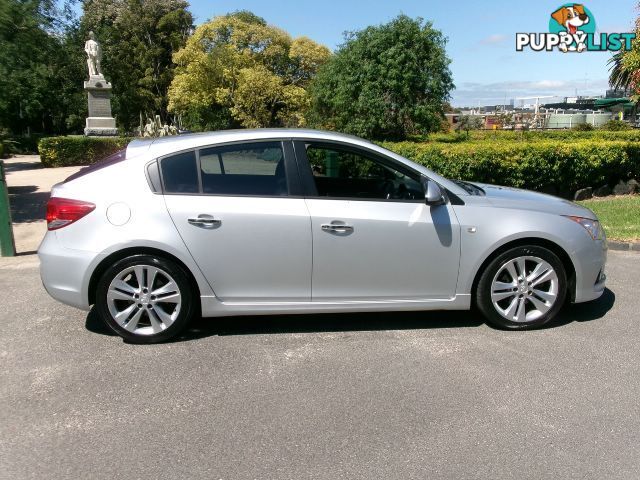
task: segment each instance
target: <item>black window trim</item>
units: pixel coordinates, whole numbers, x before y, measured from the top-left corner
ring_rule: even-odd
[[[291,138],[278,137],[276,138],[270,138],[246,140],[238,140],[213,144],[209,144],[175,151],[158,157],[149,163],[157,162],[160,178],[161,195],[194,196],[246,197],[263,198],[304,198],[303,191],[300,180],[300,174],[298,164],[294,152]],[[284,157],[284,167],[288,193],[285,195],[268,195],[213,193],[207,193],[203,192],[202,183],[200,156],[200,150],[238,146],[243,145],[255,144],[257,143],[280,143]],[[195,151],[199,191],[195,193],[177,192],[166,192],[162,166],[161,162],[166,158],[181,154]]]
[[[145,164],[145,175],[150,188],[152,193],[161,195],[163,188],[163,183],[161,179],[160,171],[160,167],[157,158]]]
[[[333,200],[356,201],[408,203],[424,203],[425,199],[394,199],[372,198],[320,196],[317,191],[310,163],[307,157],[305,144],[310,143],[331,148],[332,147],[362,155],[368,157],[400,172],[410,177],[426,178],[423,174],[395,160],[376,151],[362,146],[330,140],[309,138],[296,138],[293,142],[298,168],[302,183],[305,188],[305,198],[324,200]]]

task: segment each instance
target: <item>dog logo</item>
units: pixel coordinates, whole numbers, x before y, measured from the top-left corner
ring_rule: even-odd
[[[552,13],[549,28],[551,33],[557,33],[564,37],[567,41],[560,43],[558,47],[562,52],[574,51],[581,52],[587,49],[586,43],[587,35],[595,32],[595,21],[590,11],[581,4],[565,4]]]
[[[545,51],[550,52],[556,50],[563,52],[574,52],[579,53],[584,52],[607,51],[612,52],[630,50],[635,39],[635,33],[609,33],[601,32],[596,34],[596,20],[591,11],[584,4],[568,3],[555,9],[550,15],[548,26],[550,33],[516,33],[516,51],[522,51],[527,48],[537,52]]]

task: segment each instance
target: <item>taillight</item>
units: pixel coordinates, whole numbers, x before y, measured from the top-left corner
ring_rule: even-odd
[[[71,199],[52,197],[48,200],[46,216],[48,230],[55,230],[71,224],[85,216],[95,209],[95,205],[93,203]]]

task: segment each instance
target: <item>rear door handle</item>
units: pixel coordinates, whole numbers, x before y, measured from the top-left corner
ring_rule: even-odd
[[[354,230],[353,226],[344,224],[323,224],[322,223],[321,228],[323,231],[339,233],[344,233],[351,232]]]
[[[220,219],[215,219],[212,215],[202,214],[195,218],[188,218],[187,220],[191,225],[203,227],[216,227],[222,224]]]

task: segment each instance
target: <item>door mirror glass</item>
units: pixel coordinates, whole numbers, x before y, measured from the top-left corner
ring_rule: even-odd
[[[432,206],[441,205],[445,203],[444,195],[439,185],[433,181],[425,178],[422,180],[424,191],[426,204]]]

